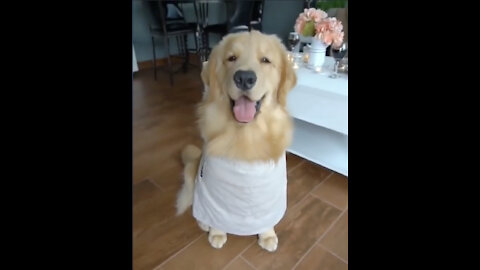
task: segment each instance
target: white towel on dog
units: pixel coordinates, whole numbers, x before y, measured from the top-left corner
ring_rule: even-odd
[[[196,219],[209,226],[230,234],[243,235],[252,235],[262,233],[274,227],[282,218],[286,210],[287,203],[287,184],[286,157],[284,153],[278,161],[248,163],[221,158],[202,156],[196,179],[193,206],[193,215]]]

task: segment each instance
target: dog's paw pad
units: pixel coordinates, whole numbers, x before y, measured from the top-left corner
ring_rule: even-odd
[[[278,245],[278,240],[277,236],[271,236],[269,237],[263,238],[259,238],[258,243],[262,248],[270,252],[272,252],[276,250]]]
[[[227,239],[227,235],[226,234],[224,235],[209,235],[208,239],[212,247],[217,248],[217,249],[222,248],[225,243],[226,243]]]

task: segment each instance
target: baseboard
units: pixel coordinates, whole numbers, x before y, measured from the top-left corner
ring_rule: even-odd
[[[138,66],[139,70],[149,69],[153,68],[153,60],[149,60],[147,61],[138,62]],[[193,53],[189,53],[189,63],[190,63],[194,65],[199,65],[200,60],[198,54]],[[171,60],[173,64],[180,64],[184,61],[182,57],[178,56],[170,56]],[[167,58],[160,58],[162,59],[157,59],[156,62],[157,67],[167,65],[168,63]]]

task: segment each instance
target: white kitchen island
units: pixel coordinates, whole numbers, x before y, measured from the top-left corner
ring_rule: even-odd
[[[293,141],[288,151],[344,175],[348,177],[348,75],[342,73],[340,78],[333,79],[328,77],[333,69],[334,59],[331,57],[326,57],[322,73],[316,73],[309,69],[302,67],[297,70],[297,85],[289,94],[287,100],[287,108],[294,120],[295,125]]]

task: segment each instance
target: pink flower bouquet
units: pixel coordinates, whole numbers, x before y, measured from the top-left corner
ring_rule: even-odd
[[[309,9],[305,9],[303,13],[300,13],[296,21],[294,28],[296,32],[304,36],[311,36],[324,42],[325,44],[330,45],[332,44],[337,47],[341,45],[343,41],[344,35],[342,22],[338,20],[334,17],[328,17],[327,13],[320,9],[310,8]]]

